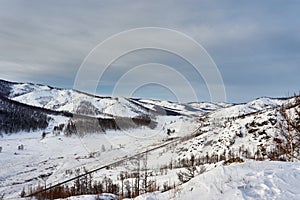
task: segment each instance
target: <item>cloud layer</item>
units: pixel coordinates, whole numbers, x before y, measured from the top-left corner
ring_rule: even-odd
[[[217,65],[222,75],[227,93],[227,100],[233,102],[242,102],[261,96],[283,96],[299,92],[300,78],[299,80],[300,42],[299,1],[253,1],[249,2],[223,1],[105,1],[88,0],[88,1],[31,0],[25,1],[3,0],[0,7],[0,78],[16,81],[37,82],[62,87],[72,88],[76,74],[82,61],[94,47],[112,35],[132,28],[153,26],[174,29],[188,35],[204,46]],[[184,61],[167,54],[146,51],[123,57],[111,66],[104,79],[104,84],[99,86],[98,92],[105,94],[111,94],[114,81],[120,77],[120,72],[125,69],[129,69],[138,63],[160,62],[180,71],[186,76],[195,89],[199,100],[209,101],[210,97],[203,79],[193,76],[193,72]],[[154,88],[152,98],[166,98],[158,89],[156,93]],[[137,94],[143,96],[142,87]],[[143,95],[149,97],[149,91]],[[141,78],[148,74],[140,74]],[[187,94],[186,102],[190,100]],[[92,82],[97,80],[86,80]],[[172,94],[170,99],[174,100]],[[182,48],[187,48],[183,44]]]

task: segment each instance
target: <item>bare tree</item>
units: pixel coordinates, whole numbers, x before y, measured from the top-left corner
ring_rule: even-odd
[[[295,157],[298,156],[299,152],[300,144],[300,101],[296,100],[296,103],[293,104],[289,103],[287,105],[283,105],[280,109],[280,113],[283,119],[280,123],[279,121],[279,127],[281,138],[275,138],[275,141],[279,150],[284,154],[287,156],[289,161],[293,162]]]
[[[43,132],[42,134],[42,138],[43,140],[46,136],[46,132]]]
[[[137,160],[138,164],[136,176],[136,185],[135,183],[136,187],[134,188],[136,188],[135,195],[138,196],[139,196],[140,192],[140,156],[138,156]]]
[[[101,149],[103,153],[104,151],[105,153],[106,149],[104,145],[103,143]]]
[[[144,177],[143,181],[144,191],[146,194],[148,190],[148,180],[147,182],[148,176],[148,170],[147,172],[148,164],[148,156],[146,151],[145,156],[144,160],[143,158],[144,166]]]
[[[123,198],[124,196],[124,184],[125,176],[123,172],[120,173],[121,187],[121,194]]]
[[[187,182],[191,179],[195,177],[195,174],[197,170],[195,164],[195,157],[192,153],[190,159],[189,164],[185,170],[186,171],[181,171],[178,173],[177,174],[179,181],[183,183]]]
[[[129,181],[127,181],[129,180],[125,181],[125,183],[124,183],[127,194],[127,197],[131,198],[132,197],[131,192],[131,186]]]

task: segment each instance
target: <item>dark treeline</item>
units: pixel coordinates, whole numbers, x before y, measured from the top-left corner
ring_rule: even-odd
[[[3,133],[13,133],[21,131],[27,131],[27,132],[36,130],[41,129],[45,129],[48,125],[48,123],[50,119],[45,112],[43,112],[40,110],[35,109],[31,106],[26,105],[6,99],[7,98],[0,97],[0,132]]]
[[[156,122],[151,119],[150,117],[146,116],[142,116],[131,118],[124,117],[106,118],[98,118],[86,116],[78,115],[74,115],[74,117],[66,124],[64,128],[62,126],[61,130],[63,130],[64,134],[68,136],[73,135],[77,135],[82,136],[89,133],[105,132],[107,130],[121,130],[140,127],[141,126],[146,126],[150,128],[155,128],[156,126]]]
[[[14,133],[22,131],[26,131],[26,132],[38,130],[47,128],[48,124],[51,119],[50,115],[60,115],[68,117],[73,117],[72,113],[61,111],[55,111],[48,109],[33,106],[25,104],[12,100],[8,99],[3,96],[0,96],[0,133]]]
[[[11,87],[11,85],[12,83],[2,80],[0,80],[0,96],[7,97],[10,95]]]

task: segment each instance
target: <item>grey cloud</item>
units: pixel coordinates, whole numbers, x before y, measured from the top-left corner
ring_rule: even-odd
[[[193,37],[207,49],[222,73],[228,91],[228,101],[246,101],[263,95],[276,96],[282,96],[289,92],[298,92],[300,83],[298,78],[300,50],[300,25],[298,9],[300,2],[296,1],[251,1],[247,2],[225,1],[119,1],[45,1],[31,0],[25,1],[3,0],[0,7],[0,70],[1,78],[17,81],[30,81],[71,88],[79,66],[91,49],[111,35],[132,28],[147,26],[157,26],[175,29]],[[207,94],[202,96],[205,86],[201,77],[196,77],[188,64],[163,53],[160,57],[153,54],[143,55],[137,53],[136,56],[125,58],[115,63],[107,73],[102,91],[109,93],[112,85],[112,80],[116,80],[131,64],[153,61],[161,62],[173,66],[190,79],[192,85],[198,85],[200,91],[198,95],[207,101]]]

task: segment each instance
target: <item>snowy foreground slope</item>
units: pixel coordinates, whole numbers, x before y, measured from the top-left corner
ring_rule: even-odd
[[[0,80],[0,122],[1,126],[0,139],[0,198],[4,193],[4,199],[19,199],[23,188],[27,195],[30,190],[35,190],[39,187],[48,187],[66,181],[61,190],[72,190],[77,196],[68,199],[96,199],[99,195],[88,195],[92,190],[94,194],[103,193],[114,193],[116,200],[119,196],[143,199],[300,199],[297,185],[300,185],[299,143],[300,137],[294,135],[294,163],[280,162],[274,160],[289,160],[291,156],[284,150],[286,142],[283,133],[288,133],[287,127],[293,135],[297,133],[296,129],[300,127],[300,97],[280,99],[266,98],[259,98],[245,104],[211,103],[181,103],[144,99],[102,97],[75,91],[28,83],[12,83]],[[33,129],[31,119],[38,121],[42,116],[44,124]],[[183,181],[178,176],[182,173],[192,173],[193,177]],[[76,177],[99,168],[85,179]],[[115,187],[114,191],[109,191],[107,184]],[[294,129],[289,128],[288,122],[293,122]],[[231,164],[224,167],[223,163],[232,160]],[[83,186],[77,186],[76,180],[81,181]],[[93,190],[102,186],[101,192]],[[104,195],[100,199],[111,198]],[[243,160],[246,163],[235,163]],[[88,177],[91,183],[88,187]],[[72,178],[76,181],[67,181]],[[284,115],[289,115],[288,120]]]
[[[295,199],[300,199],[300,191],[299,187],[300,181],[300,163],[273,162],[267,161],[258,162],[254,161],[248,161],[241,164],[233,164],[229,166],[219,166],[207,172],[196,177],[188,182],[169,191],[163,193],[157,192],[143,195],[135,199],[140,200],[146,199],[149,200],[190,199],[229,199],[233,200],[246,199],[280,199],[284,200]]]

